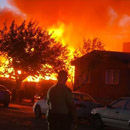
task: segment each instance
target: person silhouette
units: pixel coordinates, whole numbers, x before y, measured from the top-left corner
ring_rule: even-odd
[[[57,84],[53,86],[48,90],[47,95],[47,102],[49,107],[48,108],[47,116],[48,128],[50,130],[71,130],[73,123],[77,124],[76,123],[77,121],[77,117],[76,108],[74,102],[74,101],[71,89],[66,86],[67,77],[68,75],[66,71],[62,70],[58,73],[58,79]]]

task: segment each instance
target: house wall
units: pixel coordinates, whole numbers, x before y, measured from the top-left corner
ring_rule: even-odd
[[[90,71],[90,83],[86,83],[76,91],[79,91],[84,92],[89,94],[95,98],[110,98],[115,99],[120,97],[129,95],[130,93],[130,76],[129,72],[128,64],[123,64],[122,62],[113,60],[107,60],[107,62],[103,62],[99,64],[94,68],[93,67]],[[119,84],[112,85],[108,84],[105,84],[105,81],[106,69],[119,69]],[[75,74],[75,88],[76,88],[81,85],[80,84],[78,81],[79,78],[82,71],[83,72],[88,66],[87,60],[86,62],[80,62],[80,64],[77,64],[75,68],[76,69]]]

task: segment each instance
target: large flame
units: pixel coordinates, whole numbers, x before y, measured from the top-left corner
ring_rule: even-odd
[[[59,23],[58,26],[53,26],[48,29],[50,35],[51,34],[53,39],[54,37],[57,42],[58,42],[58,41],[62,43],[64,45],[66,45],[64,37],[64,32],[65,30],[64,25],[63,23]],[[38,76],[33,77],[35,76],[29,76],[23,81],[34,82],[38,82],[42,79],[49,80],[56,80],[56,76],[57,75],[53,74],[50,76],[44,76],[46,77]],[[1,77],[12,78],[14,79],[13,75],[12,77],[10,77],[9,72],[10,74],[13,70],[13,68],[9,68],[8,71],[8,73],[6,73],[3,75],[1,75]],[[69,71],[69,75],[71,75],[72,79],[71,79],[73,82],[74,78],[73,80],[74,76],[74,67],[71,66]],[[69,55],[70,59],[69,59],[70,61],[68,61],[68,65],[69,64],[71,60],[73,57],[73,51],[74,49],[69,47],[70,53]],[[4,57],[1,57],[2,60],[1,61],[5,64],[3,65],[7,65],[9,64],[8,60]],[[4,72],[5,70],[5,66],[1,66],[3,67],[0,67],[0,71]],[[21,72],[23,71],[19,70],[17,72],[19,75],[23,73]],[[70,82],[70,77],[69,80]]]
[[[64,31],[65,33],[65,24],[62,22],[58,22],[57,26],[53,26],[48,29],[50,35],[51,34],[52,34],[52,38],[55,38],[56,41],[58,42],[58,41],[62,43],[64,45],[66,45],[67,44],[65,38]],[[69,80],[74,81],[74,69],[75,71],[74,66],[70,66],[69,75],[71,75],[71,80],[70,78],[67,80],[71,81]],[[68,49],[70,50],[69,57],[68,61],[69,59],[68,64],[70,65],[70,63],[73,58],[73,56],[74,48],[73,48],[69,46]]]
[[[31,19],[39,21],[39,26],[48,28],[49,34],[52,34],[52,37],[59,41],[64,45],[68,44],[71,50],[70,54],[70,58],[74,57],[73,56],[73,50],[82,45],[83,43],[83,39],[98,37],[105,44],[105,48],[108,50],[118,51],[122,51],[122,43],[129,41],[130,31],[130,1],[124,0],[115,1],[115,0],[73,0],[36,0],[31,1],[25,0],[1,0],[0,7],[0,13],[1,11],[0,19],[1,17],[0,25],[5,21],[10,24],[12,20],[16,20],[17,24],[24,20],[29,21]],[[43,77],[36,77],[36,79],[32,78],[33,77],[28,77],[27,81],[38,81]],[[0,71],[5,71],[1,66]],[[7,62],[3,58],[1,61]],[[5,77],[9,77],[9,75],[5,75]],[[50,79],[47,76],[46,79]],[[12,68],[9,70],[12,71]]]
[[[64,31],[64,24],[62,23],[58,23],[58,25],[57,26],[53,26],[48,29],[50,35],[51,34],[52,34],[52,38],[55,38],[56,41],[60,41],[63,45],[65,45],[65,41],[63,37]]]
[[[15,19],[17,22],[21,23],[22,20],[26,19],[27,21],[31,19],[39,21],[39,23],[41,27],[50,28],[50,30],[55,30],[58,36],[59,35],[64,35],[64,39],[69,45],[75,48],[77,48],[77,46],[82,44],[84,38],[97,37],[102,40],[105,44],[107,50],[120,51],[122,51],[122,43],[125,42],[129,41],[130,31],[130,1],[128,0],[31,0],[33,1],[27,0],[0,0],[0,14],[1,12],[0,19],[0,24],[1,24],[6,21],[9,23],[13,20]],[[60,26],[59,23],[63,23],[61,27],[66,29],[63,33],[60,29],[56,31],[57,26]]]

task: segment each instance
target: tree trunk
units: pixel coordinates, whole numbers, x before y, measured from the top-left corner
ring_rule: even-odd
[[[12,99],[13,101],[17,101],[15,100],[21,101],[22,97],[21,96],[21,89],[22,81],[19,77],[19,79],[16,78],[16,85],[14,89],[13,88]]]
[[[16,96],[17,100],[21,102],[22,101],[22,97],[21,90],[22,80],[20,78],[16,80]]]

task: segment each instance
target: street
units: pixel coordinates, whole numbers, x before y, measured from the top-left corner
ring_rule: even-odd
[[[10,104],[8,108],[6,108],[1,105],[0,108],[0,130],[47,130],[47,127],[45,118],[43,117],[40,119],[35,118],[35,115],[33,113],[32,108],[31,106],[27,106],[12,104]],[[91,128],[89,124],[85,122],[83,122],[79,125],[77,130],[93,130],[95,129]],[[105,128],[105,130],[115,130],[117,129]]]
[[[3,106],[0,106],[0,130],[33,130],[31,129],[36,130],[47,130],[47,129],[46,125],[45,120],[44,118],[40,119],[36,119],[34,116],[33,112],[32,111],[32,107],[16,105],[12,104],[10,104],[8,108],[4,108]]]

